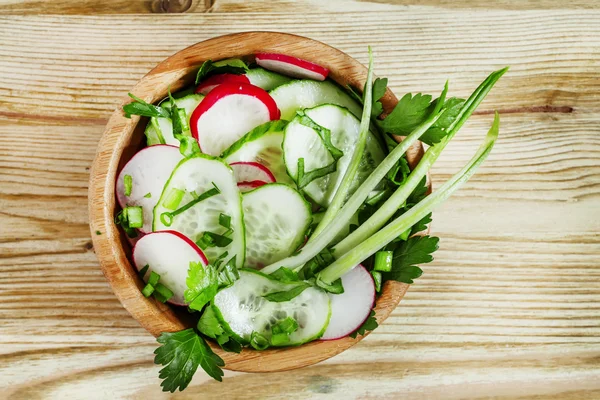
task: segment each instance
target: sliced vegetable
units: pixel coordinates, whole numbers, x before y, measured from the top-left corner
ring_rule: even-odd
[[[243,136],[226,150],[221,156],[227,162],[231,164],[237,162],[257,162],[263,165],[269,169],[279,183],[294,184],[293,180],[288,176],[283,160],[282,145],[284,129],[288,121],[279,120],[271,121],[257,127]]]
[[[361,105],[358,103],[340,87],[333,82],[327,81],[320,82],[311,80],[294,80],[287,84],[278,87],[270,92],[270,94],[276,103],[281,112],[281,118],[287,120],[291,120],[295,115],[297,111],[325,104],[335,104],[346,108],[359,119],[363,111]]]
[[[257,64],[269,70],[275,71],[291,77],[303,79],[311,79],[321,81],[325,80],[329,74],[329,70],[317,64],[298,58],[283,54],[267,53],[260,53],[255,55],[255,57]]]
[[[224,83],[212,90],[192,114],[190,122],[192,134],[199,142],[200,148],[204,153],[215,156],[219,155],[246,133],[261,124],[279,118],[279,111],[274,101],[267,92],[255,86],[248,84],[241,84]]]
[[[238,183],[238,189],[239,189],[241,193],[245,193],[267,184],[267,182],[256,180],[257,181],[243,182]]]
[[[182,233],[195,242],[199,241],[206,232],[217,235],[225,236],[231,241],[226,245],[220,247],[218,243],[205,249],[205,253],[211,262],[217,259],[223,252],[227,251],[230,257],[236,256],[238,268],[244,265],[245,241],[244,227],[241,208],[241,197],[231,169],[221,161],[205,155],[198,155],[191,158],[187,158],[176,167],[165,186],[162,194],[154,210],[154,231],[169,230],[174,230]],[[177,210],[170,210],[165,204],[169,194],[176,190],[183,191],[183,196]],[[219,214],[225,214],[231,217],[231,228],[227,229],[219,224]]]
[[[190,262],[196,262],[206,266],[208,262],[202,251],[188,238],[178,232],[172,231],[165,231],[146,234],[138,240],[133,249],[133,259],[138,270],[142,270],[147,264],[148,268],[142,278],[157,290],[158,277],[162,284],[171,290],[173,295],[168,302],[178,305],[185,305],[184,293],[187,289],[186,281]],[[149,280],[152,275],[152,281]]]
[[[124,207],[128,205],[133,206],[141,206],[143,211],[143,225],[140,230],[146,233],[152,231],[153,210],[159,198],[164,186],[176,165],[183,159],[177,147],[166,145],[159,145],[145,148],[136,153],[124,167],[119,174],[116,181],[116,196],[120,206]],[[131,189],[129,197],[125,193],[126,187],[125,176],[131,177]],[[147,197],[148,192],[152,195]]]
[[[229,73],[223,73],[221,74],[213,75],[207,78],[202,82],[198,85],[195,92],[205,95],[209,93],[213,89],[217,86],[224,83],[243,83],[247,84],[251,83],[248,78],[244,75],[233,74]]]
[[[298,324],[298,329],[289,335],[288,345],[298,345],[319,338],[326,329],[330,316],[329,296],[324,292],[313,287],[308,288],[292,300],[283,302],[271,302],[261,296],[268,293],[289,290],[297,284],[286,284],[272,279],[257,271],[242,269],[240,273],[240,278],[230,287],[220,291],[215,297],[212,303],[213,310],[226,332],[242,343],[249,344],[253,331],[262,336],[268,341],[272,338],[272,327],[291,316]]]
[[[246,76],[249,80],[251,84],[259,87],[267,91],[269,91],[275,88],[291,81],[291,78],[268,70],[261,68],[252,68],[246,72]]]
[[[146,134],[148,142],[148,146],[155,144],[167,144],[175,146],[179,146],[180,142],[173,134],[173,124],[171,118],[151,118],[148,124]],[[194,109],[203,101],[204,96],[200,94],[191,94],[180,98],[174,99],[177,108],[181,108],[185,110],[187,126],[189,126],[191,116]],[[170,101],[167,100],[161,103],[161,107],[169,111],[171,107]],[[191,131],[184,131],[184,135],[191,135]],[[156,143],[157,139],[159,143]]]
[[[311,207],[297,191],[287,185],[279,184],[266,184],[243,195],[243,205],[244,221],[246,229],[246,267],[260,268],[290,255],[303,243],[307,231],[312,221]]]
[[[368,271],[362,265],[358,265],[341,277],[344,292],[340,294],[329,294],[331,303],[331,317],[329,325],[321,338],[323,340],[330,340],[344,337],[357,330],[364,322],[368,318],[375,301],[376,292],[373,279]]]
[[[269,183],[274,183],[276,180],[274,176],[268,168],[259,163],[255,162],[234,162],[229,164],[233,170],[234,176],[238,183],[242,183],[256,181],[261,181]]]
[[[283,142],[284,160],[289,174],[301,186],[298,177],[298,161],[303,158],[305,171],[311,171],[331,165],[335,160],[319,128],[305,121],[307,117],[315,124],[329,131],[331,144],[343,154],[336,163],[333,171],[314,180],[304,187],[303,191],[321,206],[328,207],[341,184],[346,171],[352,158],[352,152],[360,133],[360,121],[346,109],[336,105],[327,104],[304,110],[305,116],[299,114],[287,125]],[[351,193],[359,186],[386,156],[374,134],[368,133],[366,147],[355,178],[351,187]]]

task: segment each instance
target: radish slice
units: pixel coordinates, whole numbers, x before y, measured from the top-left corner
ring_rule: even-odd
[[[218,156],[242,136],[257,126],[269,121],[279,119],[280,113],[275,102],[267,92],[260,88],[249,84],[243,84],[223,83],[214,88],[204,99],[192,114],[190,122],[192,134],[199,142],[202,152],[214,156]]]
[[[141,206],[143,210],[143,218],[144,224],[140,231],[147,233],[152,231],[153,211],[160,197],[164,187],[172,172],[176,166],[183,158],[178,148],[170,145],[155,145],[143,149],[134,155],[121,171],[116,181],[116,196],[119,203],[122,208],[129,206]],[[132,182],[131,192],[129,196],[125,196],[124,179],[125,175],[131,176]]]
[[[281,54],[267,53],[260,53],[255,56],[257,64],[266,69],[289,76],[302,79],[311,79],[321,81],[325,80],[329,74],[329,70],[317,64],[291,56]]]
[[[373,280],[370,273],[361,265],[358,265],[341,277],[344,289],[344,293],[336,295],[330,293],[331,309],[331,318],[328,327],[320,340],[330,340],[342,338],[357,330],[369,316],[375,301],[375,288]]]
[[[245,193],[250,191],[267,184],[268,183],[263,181],[257,180],[253,181],[247,181],[239,182],[237,185],[240,192]]]
[[[238,183],[245,182],[257,181],[261,181],[269,183],[273,183],[277,181],[274,176],[270,170],[261,164],[256,162],[235,162],[230,164],[231,168],[233,169],[234,177]]]
[[[190,262],[199,262],[206,266],[208,262],[205,256],[195,243],[181,233],[174,231],[162,231],[147,234],[138,240],[133,250],[133,259],[138,271],[148,264],[149,268],[143,278],[146,282],[153,270],[160,275],[160,282],[175,293],[169,302],[176,305],[185,305],[184,293],[187,288],[186,281]]]
[[[217,86],[224,83],[242,83],[249,84],[250,80],[244,75],[226,73],[210,76],[198,85],[194,93],[200,93],[205,95],[209,93],[213,89]]]

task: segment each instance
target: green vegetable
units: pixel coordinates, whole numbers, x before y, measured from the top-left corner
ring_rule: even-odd
[[[171,225],[173,218],[177,215],[182,213],[192,207],[198,203],[211,197],[217,195],[221,193],[217,186],[213,182],[213,188],[205,192],[197,197],[193,195],[194,199],[183,206],[171,212],[167,212],[161,213],[160,218],[161,222],[167,227]],[[176,193],[172,196],[179,196],[178,192],[182,192],[180,189],[173,188],[163,203],[163,206],[166,208],[173,209],[172,206],[179,203],[183,197],[183,194],[181,198],[177,197],[170,198],[173,193]]]
[[[269,342],[266,337],[259,333],[255,331],[251,334],[250,340],[250,344],[254,349],[259,350],[266,350],[269,346]]]
[[[158,283],[160,279],[160,275],[157,273],[153,271],[152,271],[147,282],[149,284],[153,286],[156,286]]]
[[[96,235],[102,235],[101,231],[97,230],[95,232]]]
[[[147,284],[146,285],[142,290],[142,294],[145,296],[143,297],[150,297],[153,293],[155,289],[153,285]]]
[[[231,227],[231,217],[228,215],[221,213],[219,215],[219,224],[224,227],[228,229],[232,228]]]
[[[237,353],[241,353],[242,347],[242,345],[234,338],[230,336],[226,335],[219,335],[221,336],[217,337],[217,342],[224,351]]]
[[[300,281],[300,278],[297,273],[290,269],[285,267],[280,267],[280,268],[271,274],[270,276],[275,279],[278,280],[283,283],[291,283],[295,282]]]
[[[392,266],[391,270],[384,274],[385,278],[405,283],[412,284],[414,280],[422,275],[422,271],[418,265],[433,261],[432,253],[438,249],[439,238],[427,236],[414,236],[407,241],[399,243],[398,247],[393,251]]]
[[[287,317],[287,318],[279,322],[272,327],[272,331],[274,334],[279,333],[284,333],[288,335],[289,335],[297,330],[299,326],[297,322],[294,318],[290,317]]]
[[[240,278],[239,272],[236,266],[236,254],[230,260],[219,269],[219,274],[218,279],[219,283],[219,287],[227,287],[231,286],[234,282]]]
[[[380,251],[375,254],[374,269],[376,271],[384,272],[388,272],[392,270],[393,252],[391,251]]]
[[[149,191],[145,196],[144,194],[144,198],[151,198],[151,194]]]
[[[205,61],[200,68],[197,74],[195,82],[197,84],[205,78],[211,75],[225,73],[238,74],[244,74],[248,69],[247,65],[241,60],[237,59],[231,59],[227,60],[224,60],[213,62],[210,60]]]
[[[207,306],[201,317],[198,322],[197,327],[200,332],[205,335],[211,338],[215,339],[219,336],[224,334],[224,330],[216,316],[212,307],[211,306]]]
[[[373,278],[377,294],[378,293],[381,291],[381,290],[383,278],[382,277],[382,273],[378,271],[371,271],[372,278]]]
[[[229,245],[232,241],[232,239],[226,236],[207,231],[203,233],[201,237],[196,243],[200,248],[204,250],[209,247],[225,247]]]
[[[201,150],[199,146],[198,141],[193,137],[188,135],[178,134],[173,136],[180,142],[179,148],[181,153],[184,157],[189,158],[201,153]]]
[[[154,291],[155,297],[157,294],[160,295],[160,301],[164,303],[165,302],[169,300],[174,294],[171,290],[161,283],[159,283],[154,287]]]
[[[180,391],[184,390],[190,382],[199,365],[201,366],[208,375],[218,381],[222,381],[224,361],[210,349],[202,337],[201,337],[191,328],[185,330],[173,333],[163,332],[156,340],[162,345],[154,351],[155,355],[154,363],[165,366],[159,371],[159,377],[164,380],[161,384],[163,391],[174,392],[179,388]]]
[[[188,276],[186,280],[187,288],[184,293],[184,298],[190,309],[201,311],[205,305],[213,299],[217,292],[219,284],[217,272],[212,265],[209,264],[205,266],[198,262],[190,262],[188,272]]]
[[[165,110],[164,108],[150,104],[132,94],[133,93],[127,93],[134,101],[122,107],[125,114],[125,117],[129,118],[133,115],[137,115],[149,117],[164,118],[170,118],[171,116],[168,110]]]
[[[131,207],[126,207],[123,211],[127,218],[127,224],[129,228],[139,228],[143,227],[143,210],[141,206],[129,206]]]
[[[147,272],[149,268],[149,265],[147,264],[138,272],[139,276],[143,278]]]
[[[126,174],[123,179],[124,188],[124,192],[125,196],[129,196],[131,195],[132,187],[132,178],[131,176]]]
[[[312,286],[304,281],[297,286],[289,290],[270,293],[263,295],[264,298],[270,301],[275,302],[283,302],[291,300],[299,295],[306,289]]]
[[[364,336],[367,331],[372,331],[378,327],[378,325],[377,321],[375,317],[375,312],[373,309],[367,319],[356,331],[349,335],[352,338],[356,338],[358,334]]]
[[[185,191],[176,188],[172,188],[167,195],[164,201],[163,202],[163,206],[168,209],[172,210],[176,210],[177,208],[181,202],[185,194]]]
[[[318,275],[316,281],[317,286],[332,294],[340,294],[344,293],[344,290],[341,278],[339,278],[331,282],[327,282],[322,280]]]

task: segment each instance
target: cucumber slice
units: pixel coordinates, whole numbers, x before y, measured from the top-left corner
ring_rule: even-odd
[[[330,130],[332,144],[345,154],[338,160],[336,171],[313,181],[303,188],[304,192],[320,205],[326,207],[330,204],[339,186],[351,160],[352,152],[360,131],[360,121],[348,110],[337,105],[327,104],[304,110],[305,114],[318,124]],[[295,117],[287,126],[285,130],[283,146],[285,163],[289,174],[292,178],[297,179],[298,167],[298,159],[304,158],[305,168],[307,172],[330,164],[334,161],[318,133],[313,129],[303,125],[299,121],[299,117]],[[384,152],[375,136],[371,132],[367,138],[366,149],[350,192],[351,194],[385,157]]]
[[[179,146],[179,141],[173,136],[172,127],[172,122],[170,118],[158,118],[152,117],[146,129],[147,145],[150,146],[156,144],[167,144],[177,146]],[[177,107],[185,109],[189,125],[191,115],[194,110],[202,100],[204,96],[200,94],[190,94],[175,100]],[[170,101],[162,101],[164,102],[160,105],[165,108],[170,109]],[[187,135],[192,135],[189,131],[183,133]]]
[[[226,150],[221,156],[227,163],[242,162],[257,162],[268,168],[274,175],[278,183],[290,184],[295,186],[294,182],[288,174],[284,164],[282,150],[283,132],[288,121],[276,120],[268,122],[257,127],[242,137]]]
[[[257,332],[270,339],[272,334],[271,327],[289,316],[298,321],[299,329],[290,335],[290,342],[286,345],[299,345],[316,339],[322,336],[328,325],[330,317],[330,303],[329,296],[321,290],[313,287],[306,288],[301,294],[289,301],[283,302],[271,302],[262,297],[266,294],[279,291],[288,291],[297,285],[285,284],[275,280],[257,271],[242,269],[240,273],[240,278],[231,286],[218,292],[212,303],[213,310],[226,331],[231,335],[243,343],[248,343],[252,332]]]
[[[246,77],[249,79],[250,83],[263,89],[269,91],[289,82],[292,80],[291,78],[262,68],[254,68],[246,71]]]
[[[341,87],[330,81],[299,80],[295,80],[287,84],[278,87],[270,92],[277,105],[281,112],[281,119],[291,120],[295,115],[296,111],[324,104],[335,104],[346,108],[359,119],[362,113],[362,106],[347,94]]]
[[[312,219],[311,206],[298,191],[286,185],[274,183],[261,186],[243,195],[243,202],[244,222],[246,229],[246,267],[260,268],[280,260],[292,254],[304,241],[306,232],[310,226]]]
[[[227,250],[227,260],[236,255],[236,265],[241,268],[244,264],[245,248],[245,234],[241,204],[241,196],[231,168],[221,161],[206,155],[198,155],[181,161],[175,168],[165,186],[161,196],[154,210],[153,231],[173,230],[182,233],[193,241],[198,242],[206,232],[222,235],[228,230],[219,224],[220,213],[228,215],[231,219],[231,226],[233,232],[229,237],[233,240],[228,245],[221,247],[209,247],[202,249],[211,263]],[[164,224],[169,220],[160,215],[180,208],[195,199],[194,195],[201,195],[209,190],[214,188],[213,184],[220,190],[219,194],[208,198],[194,205],[180,214],[173,216],[171,224]],[[183,196],[173,204],[173,193],[178,193]]]

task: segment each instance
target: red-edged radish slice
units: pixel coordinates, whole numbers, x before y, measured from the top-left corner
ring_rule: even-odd
[[[226,83],[234,83],[232,84],[241,83],[250,84],[250,80],[244,75],[236,74],[224,73],[211,76],[206,79],[197,86],[195,93],[207,94],[218,85]]]
[[[374,304],[376,292],[373,280],[371,275],[362,265],[358,265],[341,277],[344,289],[344,293],[335,295],[330,293],[331,309],[331,316],[329,325],[320,340],[330,340],[342,338],[357,330],[369,316]]]
[[[255,189],[259,187],[267,184],[268,183],[263,181],[257,180],[253,181],[247,181],[239,182],[237,185],[240,192],[244,193]]]
[[[190,123],[192,134],[199,142],[202,152],[214,156],[218,156],[242,136],[257,126],[269,121],[279,119],[280,113],[275,102],[267,92],[260,88],[249,84],[222,83],[213,89],[192,113]]]
[[[187,288],[186,282],[190,262],[201,262],[204,266],[208,264],[208,260],[195,243],[181,233],[174,231],[161,231],[147,234],[138,240],[133,250],[133,257],[135,265],[138,271],[149,265],[148,270],[143,278],[146,283],[152,270],[160,275],[160,282],[175,293],[169,302],[176,305],[185,305],[184,293]]]
[[[233,169],[234,177],[238,183],[243,182],[259,181],[263,181],[269,183],[273,183],[277,181],[274,176],[268,168],[259,163],[255,162],[235,162],[230,164],[231,168]]]
[[[311,79],[321,81],[325,80],[329,74],[329,70],[317,64],[291,56],[281,54],[269,53],[260,53],[255,55],[255,58],[258,65],[266,69],[296,78],[305,79]]]
[[[160,197],[164,187],[167,181],[177,164],[184,158],[181,154],[178,147],[167,145],[154,145],[143,149],[136,153],[123,168],[119,174],[116,181],[116,196],[119,203],[122,208],[129,206],[141,206],[143,210],[143,218],[144,224],[140,231],[147,233],[152,231],[153,210]],[[126,175],[131,176],[132,184],[130,196],[125,196],[125,189],[124,180]]]

